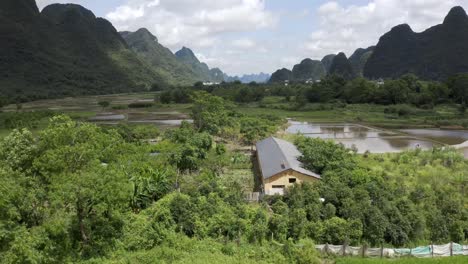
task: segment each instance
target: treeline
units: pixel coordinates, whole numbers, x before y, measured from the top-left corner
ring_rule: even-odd
[[[315,139],[299,138],[295,142],[303,153],[302,162],[310,169],[322,174],[322,180],[316,184],[295,185],[282,196],[267,197],[258,204],[247,203],[244,197],[246,179],[225,174],[239,168],[252,168],[252,163],[245,155],[230,150],[226,142],[250,144],[277,131],[282,121],[261,117],[249,117],[238,114],[222,98],[196,91],[191,97],[193,124],[185,123],[179,128],[160,133],[149,128],[115,127],[102,128],[93,124],[76,122],[65,116],[52,117],[49,127],[35,137],[26,129],[16,130],[0,142],[0,263],[63,263],[68,262],[105,263],[126,262],[153,263],[156,258],[162,262],[187,263],[196,257],[203,263],[217,263],[229,260],[233,263],[321,263],[312,242],[380,245],[384,243],[401,246],[430,240],[437,243],[467,241],[468,223],[466,184],[468,164],[456,151],[437,149],[428,152],[416,151],[399,154],[359,156],[339,145]],[[145,139],[159,137],[156,145],[148,144]]]
[[[461,111],[465,111],[468,100],[468,74],[459,74],[450,78],[445,82],[427,81],[419,80],[416,75],[409,74],[397,79],[391,80],[371,81],[364,78],[359,78],[348,80],[338,76],[327,76],[319,82],[311,84],[299,83],[292,83],[288,85],[280,84],[259,84],[255,83],[245,84],[238,82],[209,86],[204,86],[199,82],[192,87],[176,88],[162,92],[159,98],[162,103],[189,103],[191,91],[203,90],[213,95],[238,103],[246,103],[259,102],[267,96],[280,96],[285,97],[287,102],[291,102],[291,108],[299,109],[308,103],[325,103],[334,102],[354,104],[361,104],[366,103],[386,105],[405,104],[411,104],[421,108],[430,109],[438,104],[447,103],[455,103],[460,105]]]
[[[386,80],[379,82],[370,81],[363,78],[358,78],[348,81],[336,76],[330,76],[324,79],[320,83],[316,83],[308,87],[299,87],[300,93],[310,102],[328,102],[332,100],[341,100],[347,103],[371,103],[387,105],[394,104],[412,104],[419,107],[431,108],[437,104],[450,102],[465,105],[468,101],[468,74],[463,74],[454,76],[444,83],[440,82],[424,81],[420,80],[414,75],[409,74],[394,80]]]

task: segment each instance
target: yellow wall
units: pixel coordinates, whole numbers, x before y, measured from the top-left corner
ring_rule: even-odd
[[[292,170],[289,170],[271,177],[267,179],[263,179],[263,183],[264,189],[266,194],[274,194],[274,191],[278,191],[277,189],[273,190],[272,186],[277,185],[284,185],[286,189],[287,188],[295,183],[289,183],[289,179],[291,178],[295,178],[296,179],[296,183],[309,182],[314,182],[318,180],[317,178],[305,175]],[[279,192],[277,193],[281,194],[283,193]]]

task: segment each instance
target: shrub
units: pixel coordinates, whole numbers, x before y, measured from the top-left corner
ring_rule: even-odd
[[[149,108],[154,106],[154,103],[152,102],[133,102],[135,103],[130,103],[128,106],[128,108]]]
[[[111,107],[113,108],[111,109],[118,110],[123,110],[128,109],[128,106],[126,105],[116,105]]]

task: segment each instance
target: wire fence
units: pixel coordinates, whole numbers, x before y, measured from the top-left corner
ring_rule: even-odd
[[[365,246],[359,247],[355,247],[344,245],[331,245],[327,244],[323,245],[316,245],[316,249],[322,253],[327,254],[331,254],[340,256],[355,256],[381,258],[417,257],[420,258],[441,257],[460,256],[468,256],[468,245],[463,245],[452,242],[444,245],[435,245],[421,246],[414,248],[369,248]]]

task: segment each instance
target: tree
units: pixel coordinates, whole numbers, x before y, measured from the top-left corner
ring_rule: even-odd
[[[296,139],[295,143],[303,155],[300,159],[306,167],[320,174],[321,174],[327,170],[341,168],[339,169],[351,168],[354,164],[353,157],[349,150],[344,147],[343,145],[337,144],[331,141],[324,141],[320,139],[304,137],[300,137]]]
[[[390,103],[395,104],[407,103],[408,102],[410,90],[407,83],[405,81],[401,80],[389,80],[387,81],[386,81],[382,88],[385,93],[386,97]]]
[[[159,83],[153,83],[151,86],[151,91],[154,91],[155,92],[164,90],[163,85]]]
[[[195,83],[194,83],[193,87],[197,89],[202,89],[204,86],[203,82],[199,81]]]
[[[7,98],[6,98],[2,96],[0,96],[0,108],[2,108],[8,104],[8,102]]]
[[[105,109],[110,106],[110,102],[108,101],[99,101],[98,104],[100,106],[104,109]]]
[[[170,91],[165,91],[160,94],[159,99],[162,104],[169,104],[174,101],[172,96],[172,92]]]
[[[240,121],[241,126],[240,128],[240,132],[243,136],[244,140],[247,144],[252,145],[260,139],[267,137],[269,135],[274,133],[276,129],[276,126],[272,124],[268,121],[263,119],[248,117],[243,117]]]
[[[372,82],[370,82],[363,78],[356,78],[346,84],[344,94],[347,101],[351,103],[369,103],[374,102],[376,87]]]
[[[463,115],[464,114],[466,110],[466,106],[468,105],[468,74],[459,74],[449,79],[448,84],[449,88],[451,89],[452,93],[453,96],[456,101],[457,102],[461,104],[460,111]]]
[[[211,134],[215,135],[219,133],[224,126],[228,126],[232,124],[232,119],[230,116],[230,105],[221,98],[216,96],[213,96],[205,92],[201,91],[202,92],[197,92],[192,95],[193,104],[192,111],[191,115],[194,120],[195,125],[199,131],[205,131]]]

